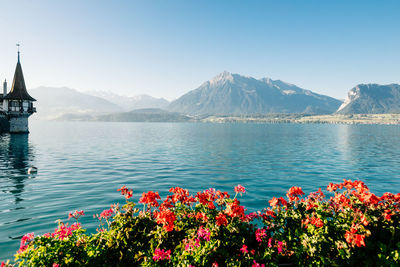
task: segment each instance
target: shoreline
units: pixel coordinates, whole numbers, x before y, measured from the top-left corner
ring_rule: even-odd
[[[400,114],[363,114],[341,115],[290,115],[279,114],[275,115],[267,115],[253,116],[249,115],[243,116],[211,116],[198,120],[199,122],[222,123],[285,123],[308,124],[363,124],[370,125],[374,124],[379,125],[400,125]]]

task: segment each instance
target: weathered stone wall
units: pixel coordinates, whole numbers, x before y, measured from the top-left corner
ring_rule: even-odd
[[[10,120],[10,133],[29,133],[28,124],[28,117],[11,117]]]
[[[4,133],[9,132],[9,122],[6,116],[4,116],[0,114],[0,133]]]

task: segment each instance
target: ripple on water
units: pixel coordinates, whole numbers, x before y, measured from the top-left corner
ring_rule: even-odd
[[[18,248],[19,240],[24,233],[33,232],[40,234],[54,230],[58,218],[66,219],[69,211],[82,208],[87,215],[82,218],[82,222],[92,233],[98,224],[92,215],[100,212],[111,204],[124,201],[116,190],[124,184],[134,189],[134,199],[138,200],[143,191],[157,190],[164,197],[171,186],[180,186],[189,189],[192,193],[212,187],[233,193],[233,187],[238,184],[245,186],[247,191],[242,203],[251,211],[263,208],[273,196],[283,196],[292,185],[300,185],[306,193],[326,186],[328,182],[339,182],[344,178],[363,179],[375,193],[381,194],[387,191],[399,192],[400,186],[400,127],[376,125],[306,125],[284,124],[207,124],[185,123],[113,123],[45,122],[31,121],[31,135],[0,135],[0,259],[11,258],[13,252]],[[32,176],[27,175],[28,166],[36,166],[39,170],[37,174]]]

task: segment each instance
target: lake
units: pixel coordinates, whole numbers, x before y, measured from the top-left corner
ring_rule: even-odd
[[[345,178],[364,180],[374,193],[381,194],[387,191],[400,193],[400,126],[368,125],[290,124],[229,124],[195,123],[113,123],[91,122],[52,122],[30,121],[30,135],[0,135],[0,260],[11,259],[18,248],[21,236],[29,232],[40,234],[54,230],[57,218],[66,220],[69,212],[76,209],[85,211],[86,215],[80,221],[93,232],[99,224],[92,215],[100,212],[116,202],[125,202],[116,189],[124,185],[133,188],[136,202],[143,191],[157,190],[163,198],[171,187],[179,186],[189,189],[192,193],[212,187],[233,193],[233,187],[241,183],[248,192],[241,198],[248,211],[258,210],[268,205],[268,200],[275,196],[284,196],[288,188],[294,185],[301,186],[306,193],[326,187],[329,182],[339,182]],[[39,169],[37,175],[27,175],[29,166],[35,166]]]

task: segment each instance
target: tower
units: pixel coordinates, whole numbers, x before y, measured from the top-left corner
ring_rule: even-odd
[[[28,117],[37,111],[32,102],[37,101],[27,93],[21,65],[20,61],[20,57],[19,44],[18,45],[18,59],[11,89],[9,93],[5,95],[3,105],[3,109],[8,113],[10,126],[10,133],[29,133],[28,122]]]
[[[3,84],[3,96],[6,96],[7,94],[7,81],[5,80]]]

